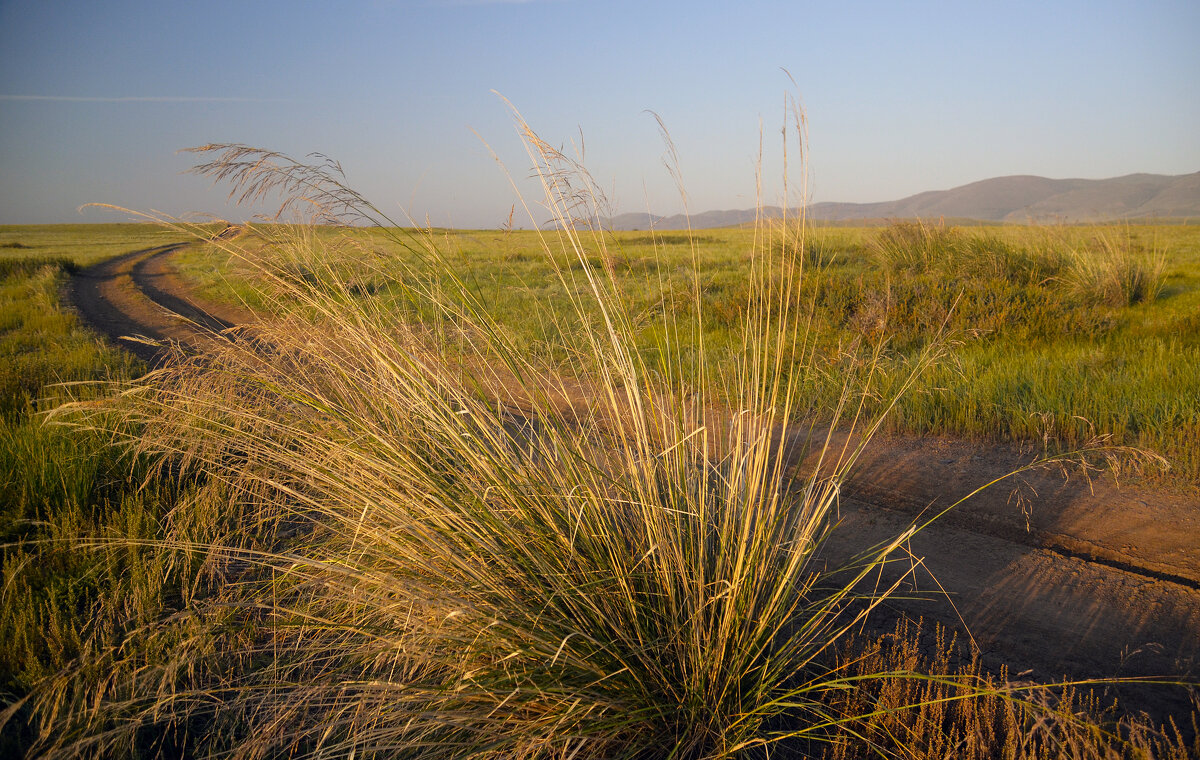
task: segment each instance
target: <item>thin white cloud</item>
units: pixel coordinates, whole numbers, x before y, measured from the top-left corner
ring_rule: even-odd
[[[546,4],[560,2],[563,0],[435,0],[434,4],[444,6],[472,6],[495,5],[519,5],[539,3]]]
[[[558,4],[572,1],[570,0],[372,0],[375,8],[385,8],[415,3],[418,7],[433,8],[449,8],[476,7],[496,5],[509,5]]]
[[[238,97],[208,97],[186,96],[132,96],[110,97],[81,96],[39,95],[6,95],[0,94],[0,100],[7,101],[39,101],[72,102],[120,103],[131,102],[166,103],[238,102],[265,102],[269,99]]]

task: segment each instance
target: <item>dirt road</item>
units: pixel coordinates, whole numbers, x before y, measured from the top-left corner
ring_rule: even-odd
[[[908,587],[927,596],[892,601],[887,614],[904,613],[942,622],[979,645],[988,667],[1008,664],[1010,672],[1035,681],[1151,675],[1195,681],[1200,677],[1200,498],[1115,485],[1108,480],[1039,472],[1008,479],[958,507],[911,540],[911,554],[922,561]],[[877,439],[846,489],[841,508],[842,523],[829,543],[829,556],[836,558],[896,535],[920,516],[941,509],[980,486],[1031,461],[1036,455],[1013,448],[936,438],[886,437]],[[128,334],[190,342],[214,339],[213,332],[249,319],[243,310],[202,302],[169,265],[176,245],[132,253],[82,271],[73,279],[69,295],[87,323],[152,362],[158,357],[152,346],[120,340]],[[1126,686],[1117,690],[1127,708],[1149,711],[1155,718],[1190,715],[1194,697],[1182,688]]]
[[[67,296],[84,321],[119,345],[151,363],[158,362],[163,352],[139,340],[146,338],[157,341],[169,340],[191,345],[211,339],[222,330],[249,320],[250,315],[242,310],[224,305],[207,303],[202,306],[169,263],[169,257],[183,245],[173,244],[129,253],[82,270],[73,276],[69,284]]]

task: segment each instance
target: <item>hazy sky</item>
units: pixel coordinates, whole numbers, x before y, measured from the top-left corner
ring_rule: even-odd
[[[519,179],[530,171],[500,92],[554,145],[585,141],[588,167],[611,194],[617,211],[678,212],[681,204],[663,165],[664,146],[649,108],[661,116],[675,141],[692,211],[752,207],[760,125],[769,146],[765,175],[776,176],[775,147],[791,73],[809,119],[812,200],[881,201],[1005,174],[1100,178],[1138,172],[1178,174],[1200,171],[1200,1],[1114,2],[694,2],[645,0],[240,0],[221,2],[106,0],[0,0],[0,224],[120,220],[95,210],[75,212],[83,202],[106,202],[141,209],[228,214],[223,190],[183,172],[193,161],[177,149],[210,142],[243,142],[299,155],[320,151],[341,161],[352,184],[386,210],[443,225],[495,227],[505,220],[516,198],[480,138],[487,141]]]

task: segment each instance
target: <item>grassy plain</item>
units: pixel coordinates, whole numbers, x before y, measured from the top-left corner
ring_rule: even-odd
[[[1200,479],[1200,226],[1135,224],[1126,226],[818,227],[806,242],[803,298],[814,307],[813,336],[830,369],[825,380],[812,376],[815,405],[826,408],[841,390],[839,364],[847,347],[867,341],[885,340],[883,373],[898,383],[919,353],[940,331],[955,342],[949,359],[931,370],[888,418],[891,430],[1040,444],[1065,450],[1106,434],[1116,443],[1147,448],[1167,456],[1173,470],[1163,482],[1191,489]],[[702,311],[707,352],[719,363],[734,360],[750,287],[747,262],[754,243],[754,230],[736,229],[677,233],[620,232],[610,235],[605,255],[590,253],[594,265],[614,271],[621,296],[639,321],[638,345],[647,352],[662,341],[667,312],[689,319],[697,301]],[[555,278],[535,232],[433,231],[431,242],[446,250],[455,275],[465,281],[522,350],[555,368],[570,366],[575,336],[558,328],[569,320],[569,290],[586,286],[577,262],[562,261],[580,280],[566,287]],[[307,274],[350,282],[356,294],[436,325],[445,319],[413,308],[404,294],[415,285],[449,288],[452,283],[375,231],[361,231],[356,249],[331,251],[333,270]],[[261,299],[250,281],[254,275],[229,263],[213,268],[221,254],[196,248],[183,259],[189,277],[206,284],[213,298]],[[902,251],[925,251],[906,259]]]
[[[0,228],[0,256],[3,267],[1,361],[12,370],[4,407],[5,539],[42,542],[5,548],[0,687],[13,697],[76,660],[60,723],[92,734],[54,736],[137,757],[228,748],[205,729],[250,746],[318,750],[327,739],[350,747],[358,734],[386,738],[409,701],[441,710],[452,724],[509,709],[487,737],[535,757],[590,746],[630,747],[630,736],[649,736],[687,756],[738,755],[711,734],[787,713],[795,706],[755,706],[738,635],[771,650],[780,631],[757,630],[755,589],[692,585],[682,557],[658,560],[611,524],[582,525],[583,508],[565,521],[559,504],[542,499],[575,480],[602,519],[610,488],[630,489],[628,496],[715,509],[723,498],[750,504],[753,482],[725,473],[697,492],[689,459],[660,471],[638,461],[631,486],[578,460],[562,474],[540,472],[538,457],[462,444],[461,424],[481,424],[475,434],[495,434],[486,412],[464,397],[440,420],[442,387],[425,387],[401,365],[393,387],[364,386],[357,362],[390,344],[385,326],[420,320],[447,346],[466,353],[469,337],[458,314],[410,299],[414,285],[423,292],[453,291],[452,275],[467,283],[528,365],[570,370],[591,331],[571,325],[587,272],[564,255],[563,269],[580,277],[557,285],[531,233],[436,232],[453,275],[365,230],[348,247],[312,245],[328,267],[296,272],[290,300],[265,297],[258,273],[228,263],[214,272],[212,252],[189,253],[188,268],[220,298],[233,293],[264,308],[310,312],[341,303],[354,318],[389,313],[399,320],[334,324],[329,332],[280,332],[281,366],[262,368],[245,353],[218,367],[257,390],[222,412],[248,435],[216,443],[220,468],[249,455],[250,469],[232,473],[246,500],[272,502],[278,472],[306,512],[324,510],[315,533],[250,540],[264,522],[240,527],[215,486],[111,448],[111,435],[42,425],[38,414],[64,398],[57,381],[133,379],[145,369],[80,327],[58,301],[65,273],[74,266],[173,240],[140,225],[128,230]],[[844,355],[860,336],[888,338],[880,398],[890,393],[942,322],[957,332],[959,373],[936,368],[914,400],[901,402],[897,428],[1030,438],[1045,433],[1038,424],[1016,425],[1030,407],[1056,423],[1084,403],[1128,442],[1163,440],[1162,450],[1196,448],[1195,332],[1178,335],[1200,309],[1197,233],[1188,227],[1054,230],[1081,247],[1098,235],[1129,235],[1134,255],[1153,260],[1157,244],[1168,250],[1161,296],[1129,306],[1072,283],[1057,241],[1050,277],[961,271],[961,260],[898,270],[877,245],[878,229],[824,229],[811,238],[802,256],[814,276],[801,292],[822,318],[812,335],[828,374],[805,374],[818,409],[837,393],[837,374],[855,371]],[[845,642],[833,671],[847,677],[813,699],[791,678],[782,686],[810,715],[841,720],[869,743],[839,740],[810,750],[833,757],[862,757],[868,746],[918,757],[988,757],[1010,751],[1069,758],[1112,740],[1097,733],[1066,734],[971,669],[920,654],[904,632],[883,642]],[[635,319],[630,336],[643,353],[657,350],[674,313],[686,324],[699,302],[711,362],[738,361],[741,317],[753,290],[745,270],[754,241],[747,230],[717,230],[686,237],[623,233],[588,257],[598,271],[612,271]],[[428,588],[433,626],[415,640],[396,631],[400,608],[419,618],[403,588],[435,579],[499,584],[485,590],[470,585],[471,613],[460,617],[437,587]],[[430,507],[403,501],[408,477],[417,491],[444,502],[426,516],[450,521],[444,534],[422,536],[418,549],[454,566],[431,569],[404,555],[410,510]],[[176,548],[181,539],[204,545],[229,528],[239,549],[268,550],[258,573],[209,560]],[[676,633],[714,609],[733,630],[719,663]],[[620,623],[652,643],[644,648],[622,637],[599,649],[575,633],[582,615],[603,631]],[[585,561],[616,564],[647,589],[600,589]],[[276,426],[274,413],[301,404],[336,422],[320,428]],[[229,389],[184,372],[170,380],[181,398],[203,400]],[[647,527],[676,532],[705,557],[711,535],[659,514]],[[956,399],[998,360],[1007,363],[990,389],[968,405]],[[1043,250],[1008,228],[987,231],[1014,247],[1013,262]],[[595,556],[562,555],[562,539],[595,530]],[[0,749],[25,747],[35,728],[18,720],[5,726]],[[718,684],[726,684],[730,726],[706,709]],[[418,685],[435,684],[432,696],[396,691],[396,664]],[[141,724],[124,743],[101,743],[98,728]],[[659,607],[674,594],[704,601],[689,613]],[[1090,361],[1095,372],[1073,392],[1059,387]],[[1125,397],[1149,392],[1158,400],[1115,414]],[[515,619],[471,620],[491,610],[530,617],[528,631]],[[1055,439],[1066,444],[1091,432],[1061,425]],[[731,512],[713,514],[722,531],[743,529]],[[964,672],[983,698],[961,701]],[[423,408],[405,409],[396,390],[415,393]],[[682,733],[635,734],[656,721]],[[883,678],[892,669],[922,672],[931,678]],[[649,563],[667,575],[662,587],[641,568]],[[781,561],[767,542],[762,573]],[[454,734],[437,727],[419,735],[432,742]],[[563,427],[556,442],[587,448]],[[1045,394],[1012,397],[1014,382]],[[556,694],[567,675],[579,698]],[[416,442],[417,457],[385,447]],[[1192,437],[1171,437],[1171,426],[1181,421]],[[205,431],[182,429],[203,450]],[[593,683],[598,661],[614,676]],[[639,678],[661,678],[662,694]],[[574,731],[600,744],[573,744]],[[989,408],[992,422],[967,422]]]
[[[0,225],[0,261],[14,261],[33,258],[62,260],[69,267],[85,267],[130,251],[162,245],[179,240],[179,236],[153,224],[129,223],[119,224],[4,225]]]
[[[68,272],[116,255],[165,243],[163,230],[145,225],[58,225],[33,227],[0,227],[0,585],[0,697],[6,703],[23,697],[32,686],[76,660],[92,648],[119,643],[126,632],[161,612],[177,594],[178,572],[165,573],[160,561],[129,547],[87,548],[84,543],[159,538],[159,519],[189,487],[169,480],[148,479],[148,468],[112,444],[112,434],[45,424],[45,412],[65,401],[92,398],[105,393],[94,386],[61,384],[129,381],[146,369],[135,357],[108,345],[60,303]],[[21,756],[36,732],[28,712],[18,712],[0,734],[0,756]]]

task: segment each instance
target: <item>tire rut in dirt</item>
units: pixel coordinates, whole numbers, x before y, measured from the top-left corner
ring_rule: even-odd
[[[175,252],[179,248],[169,248],[152,253],[137,261],[132,267],[131,276],[135,286],[151,300],[163,308],[191,322],[202,330],[217,333],[235,326],[232,322],[219,318],[186,298],[168,291],[158,285],[163,275],[150,269],[160,259]]]

